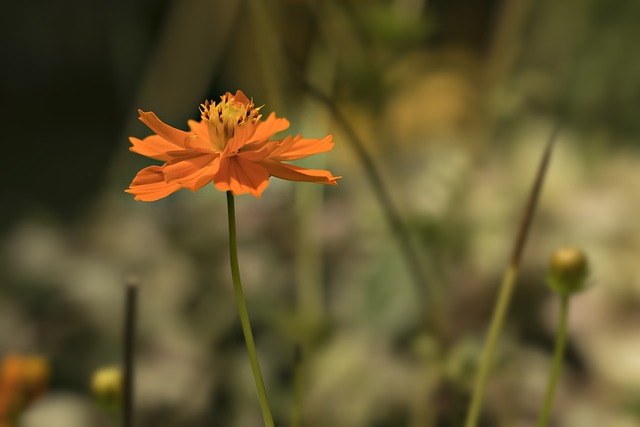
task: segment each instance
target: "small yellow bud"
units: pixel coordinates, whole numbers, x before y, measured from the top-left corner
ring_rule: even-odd
[[[585,286],[589,268],[586,256],[580,249],[573,247],[564,247],[556,250],[550,260],[548,282],[549,287],[556,292],[566,296],[583,290]]]
[[[122,376],[120,368],[116,367],[104,367],[95,371],[91,380],[91,391],[99,404],[109,410],[116,410],[120,405],[122,394]]]

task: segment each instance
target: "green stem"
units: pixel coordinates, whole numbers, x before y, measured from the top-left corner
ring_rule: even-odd
[[[474,427],[477,425],[483,400],[486,383],[491,369],[491,365],[497,344],[514,286],[517,275],[517,267],[511,264],[505,273],[500,290],[500,293],[493,314],[485,345],[483,351],[480,365],[474,385],[472,399],[465,424],[465,427]]]
[[[260,368],[255,345],[249,319],[249,317],[242,288],[238,262],[234,195],[229,190],[227,194],[229,233],[230,263],[235,296],[243,333],[250,361],[259,401],[266,427],[274,427],[274,423],[266,392]]]
[[[561,310],[555,346],[554,355],[544,402],[540,416],[537,425],[539,427],[543,427],[547,426],[551,413],[556,386],[558,381],[563,363],[566,341],[569,304],[569,296],[563,295],[561,298]]]
[[[553,147],[560,128],[559,123],[554,129],[545,147],[529,196],[516,238],[509,265],[504,274],[497,303],[494,309],[491,322],[477,375],[475,380],[472,398],[464,427],[473,427],[477,426],[483,400],[485,387],[491,368],[491,364],[513,291],[521,259],[543,184],[550,161]]]

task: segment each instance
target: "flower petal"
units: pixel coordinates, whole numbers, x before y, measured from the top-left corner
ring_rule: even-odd
[[[222,154],[223,157],[235,156],[242,147],[244,146],[254,133],[256,129],[255,125],[251,123],[248,123],[236,129],[232,138],[230,138],[226,145]]]
[[[131,151],[142,155],[148,157],[159,160],[166,161],[173,159],[175,157],[171,153],[179,152],[183,148],[170,142],[158,135],[152,135],[141,140],[132,136],[129,139],[132,145],[129,149]]]
[[[179,183],[169,183],[165,182],[165,178],[161,166],[150,166],[140,171],[133,180],[129,187],[125,192],[135,195],[135,200],[151,202],[165,197],[182,188]]]
[[[211,181],[218,170],[220,163],[220,159],[219,155],[212,153],[203,154],[199,153],[193,153],[189,155],[167,162],[163,169],[165,178],[168,183],[177,183],[182,187],[195,191]]]
[[[144,123],[158,135],[170,142],[184,149],[184,143],[185,139],[189,138],[189,133],[172,127],[164,123],[152,112],[145,112],[139,109],[138,111],[140,115],[139,119]]]
[[[235,102],[238,102],[242,104],[249,105],[251,102],[241,90],[237,90],[236,94],[232,96],[234,97]]]
[[[217,189],[221,191],[232,191],[234,195],[250,193],[259,198],[262,193],[269,183],[269,174],[265,168],[259,164],[244,159],[239,156],[234,156],[221,159],[220,167],[214,178],[214,183]]]
[[[275,113],[271,113],[266,120],[259,122],[253,134],[246,142],[246,144],[257,143],[265,141],[272,137],[273,135],[286,129],[291,125],[288,120],[284,118],[276,118]]]
[[[210,143],[208,124],[203,121],[198,122],[193,120],[188,120],[188,125],[191,130],[191,134],[189,139],[185,140],[185,145],[187,148],[197,150],[201,152],[212,152],[213,148],[211,142]]]
[[[278,161],[286,161],[304,158],[312,155],[329,151],[333,148],[334,144],[332,140],[334,136],[330,135],[322,139],[306,139],[299,135],[294,138],[290,136],[281,141],[273,141],[276,147],[269,156],[269,158]]]
[[[307,169],[288,164],[281,163],[273,160],[268,159],[258,163],[260,163],[267,170],[270,175],[287,180],[303,182],[310,182],[326,184],[337,186],[337,180],[343,177],[339,176],[333,176],[329,171],[323,170]]]
[[[202,121],[188,120],[188,124],[191,131],[193,133],[205,139],[209,138],[208,137],[208,127],[206,122],[201,120]]]
[[[269,157],[275,146],[271,144],[253,144],[245,147],[236,154],[244,159],[255,163],[263,160]]]

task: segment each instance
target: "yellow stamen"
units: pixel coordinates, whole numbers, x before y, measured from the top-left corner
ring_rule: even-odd
[[[221,151],[225,148],[227,142],[234,134],[237,129],[248,123],[256,123],[261,117],[259,111],[261,107],[256,108],[253,102],[245,103],[237,101],[229,92],[221,97],[221,101],[217,103],[208,100],[200,106],[202,120],[208,123],[210,137],[212,145]]]

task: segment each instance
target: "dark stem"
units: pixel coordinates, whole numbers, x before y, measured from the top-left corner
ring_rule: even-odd
[[[536,177],[529,196],[523,217],[518,230],[518,234],[514,245],[511,257],[511,266],[518,266],[520,261],[533,216],[535,212],[542,187],[551,156],[552,150],[562,123],[558,123],[554,128],[548,140],[542,157],[539,166]]]
[[[130,279],[126,285],[125,296],[124,328],[123,335],[124,342],[123,349],[123,376],[122,413],[122,427],[132,427],[134,415],[134,369],[135,347],[135,337],[137,310],[137,298],[138,286],[136,280]]]
[[[303,362],[302,348],[300,344],[296,344],[294,348],[294,366],[293,403],[291,425],[293,427],[301,427],[302,409],[302,394],[303,372],[304,371]]]

